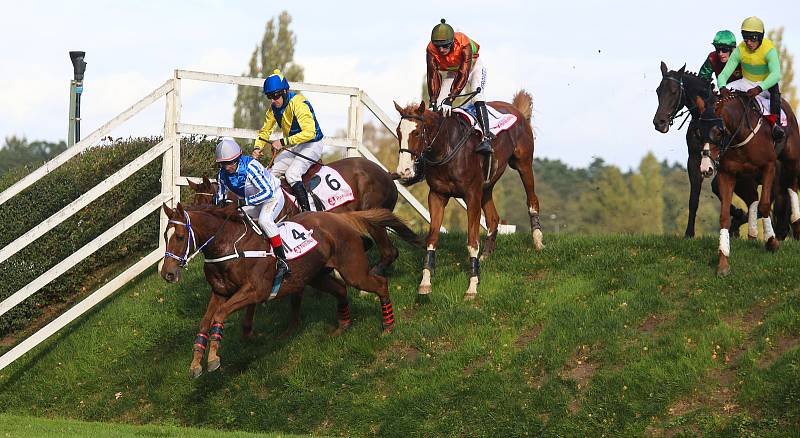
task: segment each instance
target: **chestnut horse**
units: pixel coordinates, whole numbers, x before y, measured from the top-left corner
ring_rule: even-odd
[[[469,285],[463,299],[470,300],[476,297],[479,278],[479,227],[481,208],[486,218],[488,231],[482,257],[486,257],[495,249],[499,217],[493,201],[492,190],[508,165],[518,171],[526,192],[528,209],[534,244],[537,251],[543,248],[541,227],[539,221],[539,202],[534,190],[533,160],[534,138],[531,125],[532,98],[526,91],[520,91],[513,97],[513,104],[498,101],[486,103],[498,111],[515,115],[518,120],[508,129],[499,133],[493,143],[493,154],[490,160],[474,151],[474,146],[481,141],[481,135],[456,114],[446,117],[437,112],[426,110],[424,103],[403,108],[394,103],[401,117],[397,130],[399,146],[398,176],[402,184],[411,185],[425,178],[429,186],[428,206],[431,218],[421,284],[418,289],[418,298],[424,301],[431,292],[431,275],[435,267],[435,254],[445,207],[451,197],[463,198],[467,204],[468,238],[467,244],[471,266]],[[483,177],[489,175],[488,181]]]
[[[796,237],[800,232],[800,207],[797,196],[798,178],[800,171],[800,138],[795,117],[785,100],[782,106],[790,121],[784,144],[775,145],[768,125],[756,100],[740,92],[734,92],[709,106],[700,98],[696,102],[705,120],[709,120],[701,130],[705,141],[700,171],[705,174],[712,173],[715,168],[719,173],[719,183],[721,198],[719,262],[717,270],[718,275],[727,275],[730,271],[729,263],[730,249],[727,229],[730,225],[730,207],[734,184],[738,175],[762,175],[762,188],[760,200],[750,205],[750,228],[755,230],[756,208],[763,219],[764,236],[767,250],[774,251],[778,249],[779,242],[773,229],[770,216],[771,204],[778,162],[780,162],[780,175],[774,195],[776,199],[776,213],[779,217],[786,213],[786,196],[790,199],[792,228]]]
[[[395,207],[398,197],[398,193],[391,176],[385,170],[375,163],[367,159],[359,157],[351,157],[332,162],[326,165],[337,171],[352,189],[355,200],[326,211],[337,212],[359,211],[383,208],[392,211]],[[399,255],[397,248],[393,245],[385,229],[380,228],[374,230],[373,238],[381,254],[381,259],[372,269],[372,273],[379,275],[385,275],[385,271]],[[205,177],[203,183],[197,184],[190,182],[190,186],[195,192],[194,204],[199,205],[212,204],[212,198],[216,191],[216,187]],[[302,211],[286,196],[284,207],[278,217],[291,217]]]
[[[691,114],[691,121],[687,129],[686,138],[688,156],[687,161],[687,170],[690,186],[688,217],[684,237],[690,238],[695,236],[695,222],[703,178],[700,172],[700,165],[703,143],[700,133],[700,113],[695,103],[698,96],[713,104],[717,97],[712,93],[713,83],[685,70],[685,65],[676,71],[669,71],[665,63],[661,62],[662,79],[656,90],[658,105],[653,121],[655,129],[662,133],[667,133],[683,107]],[[749,205],[758,200],[757,183],[752,176],[739,175],[736,179],[734,192]],[[747,221],[747,213],[732,205],[730,209],[732,223],[729,231],[731,235],[738,236],[740,226]],[[715,175],[710,185],[714,194],[720,199],[718,179]]]
[[[297,215],[292,219],[313,232],[312,236],[318,243],[306,254],[288,262],[293,272],[285,278],[277,291],[273,290],[276,260],[269,250],[269,243],[254,232],[250,225],[241,217],[233,203],[225,208],[185,209],[179,202],[175,210],[164,205],[163,209],[169,220],[164,236],[166,243],[165,259],[160,274],[167,282],[174,283],[180,280],[180,271],[194,255],[201,251],[206,258],[205,276],[211,286],[212,294],[195,340],[190,372],[191,377],[198,377],[203,371],[201,362],[207,349],[208,354],[207,371],[214,371],[221,365],[218,352],[223,336],[224,322],[228,315],[237,310],[269,299],[280,298],[302,292],[306,283],[337,298],[338,324],[337,334],[347,329],[351,323],[346,285],[375,293],[380,297],[384,332],[390,331],[394,325],[394,316],[386,278],[371,274],[361,236],[378,227],[389,227],[403,239],[411,243],[420,244],[418,237],[398,218],[387,209],[342,213],[310,212]],[[340,282],[330,275],[332,269],[337,269],[345,283]]]

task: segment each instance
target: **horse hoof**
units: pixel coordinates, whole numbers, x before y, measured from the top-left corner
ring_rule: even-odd
[[[477,293],[466,292],[464,296],[464,301],[473,301],[476,297]]]
[[[768,251],[772,252],[776,252],[778,250],[780,243],[776,238],[772,237],[770,237],[765,244],[765,247]]]
[[[203,374],[203,371],[202,366],[196,366],[198,367],[194,367],[190,368],[190,376],[193,380],[197,378]]]
[[[431,293],[432,291],[432,286],[430,285],[420,285],[418,288],[418,295],[427,295]]]
[[[218,358],[211,360],[208,361],[207,367],[207,371],[210,372],[216,371],[220,367],[221,363],[221,360],[218,356]]]
[[[757,236],[753,236],[748,234],[747,239],[751,241],[757,240],[758,238]]]
[[[416,298],[416,303],[422,305],[424,305],[430,303],[430,298],[429,294],[418,294]]]
[[[725,277],[729,275],[730,273],[730,268],[729,266],[726,266],[722,267],[718,267],[717,272],[717,276],[721,277]]]
[[[340,323],[338,327],[329,333],[331,337],[336,337],[341,335],[348,331],[351,326],[351,324],[342,324]]]
[[[382,335],[383,336],[389,335],[393,330],[395,328],[395,324],[393,323],[387,326],[383,326]]]

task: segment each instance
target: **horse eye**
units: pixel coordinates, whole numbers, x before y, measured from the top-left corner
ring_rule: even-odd
[[[181,241],[185,240],[185,237],[181,235],[177,236],[176,235],[177,240]]]

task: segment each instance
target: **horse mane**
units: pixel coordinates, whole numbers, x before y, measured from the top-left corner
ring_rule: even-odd
[[[697,73],[689,71],[684,71],[682,75],[683,79],[688,79],[687,84],[691,86],[697,87],[697,90],[692,90],[698,92],[698,94],[702,94],[702,97],[706,98],[710,98],[713,94],[713,85],[712,80],[700,77]]]

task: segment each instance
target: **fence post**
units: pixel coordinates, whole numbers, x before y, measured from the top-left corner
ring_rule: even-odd
[[[358,152],[358,148],[363,141],[363,109],[361,97],[362,91],[358,90],[357,94],[350,96],[350,104],[348,116],[348,139],[351,143],[351,145],[347,147],[346,156],[349,157],[358,157],[362,155]]]
[[[175,182],[175,154],[176,148],[179,159],[180,145],[175,143],[177,136],[176,127],[176,85],[179,79],[173,78],[171,90],[166,95],[164,134],[164,141],[172,143],[170,147],[163,155],[162,162],[161,187],[161,193],[170,196],[170,200],[167,203],[174,209],[179,199],[175,194],[176,189]],[[159,250],[166,251],[166,242],[160,237],[166,228],[169,220],[161,209],[160,216],[160,226],[158,235],[158,239]]]

